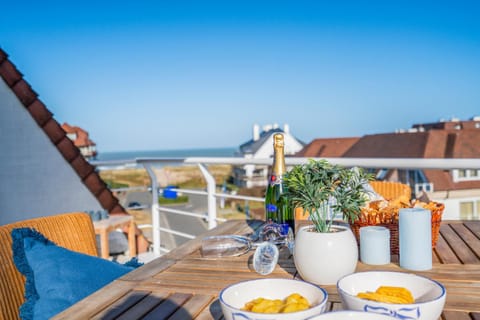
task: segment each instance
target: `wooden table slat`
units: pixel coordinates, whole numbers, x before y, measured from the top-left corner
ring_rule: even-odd
[[[138,303],[133,306],[116,319],[121,320],[139,319],[142,317],[155,307],[161,303],[168,297],[168,293],[162,293],[152,292],[146,296]]]
[[[454,252],[445,240],[442,234],[440,232],[434,251],[440,262],[446,264],[451,263],[456,264],[461,263],[461,262],[455,254]]]
[[[465,259],[463,263],[471,263],[476,264],[480,263],[480,258],[479,260],[480,252],[480,239],[475,236],[464,224],[454,224],[450,226],[455,230],[455,231],[461,238],[471,251]]]
[[[117,280],[109,284],[98,291],[97,291],[85,299],[81,300],[66,310],[55,316],[55,319],[69,320],[72,319],[91,319],[102,310],[112,307],[114,302],[121,299],[127,295],[131,291],[135,284],[124,281]]]
[[[480,238],[480,223],[477,222],[479,221],[464,221],[463,223],[479,240]]]
[[[473,312],[469,315],[471,315],[472,320],[480,320],[480,312]]]
[[[99,319],[106,320],[115,319],[125,312],[129,309],[136,305],[136,304],[147,296],[148,296],[149,292],[131,291],[129,293],[120,299],[113,302],[109,308],[103,310],[91,318],[94,319]]]
[[[453,249],[456,255],[462,263],[468,263],[471,259],[472,252],[465,243],[458,235],[453,228],[449,225],[441,225],[440,230],[443,237],[447,242],[449,246]]]
[[[343,310],[342,304],[339,302],[333,302],[329,301],[327,307],[326,311],[332,312],[333,311],[338,311]]]
[[[195,319],[196,320],[217,320],[224,319],[223,314],[220,303],[218,299],[215,299],[209,306],[209,307],[204,309]]]
[[[471,320],[471,318],[467,312],[455,311],[444,311],[442,314],[442,319],[447,320]]]
[[[146,320],[161,320],[168,319],[175,311],[178,314],[182,314],[183,319],[189,319],[189,314],[187,310],[182,309],[182,305],[189,299],[191,298],[192,294],[178,293],[174,293],[168,297],[168,298],[161,302],[161,304],[149,311],[150,312],[141,319]]]
[[[193,319],[197,317],[215,298],[214,296],[210,295],[195,295],[185,303],[182,307],[184,310],[188,310],[189,315],[189,319]],[[185,315],[183,311],[176,311],[168,320],[186,320]]]

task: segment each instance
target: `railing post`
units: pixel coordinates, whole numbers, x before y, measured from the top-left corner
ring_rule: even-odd
[[[152,231],[153,247],[153,251],[156,256],[160,256],[161,252],[160,251],[161,244],[160,231],[160,216],[158,197],[158,184],[157,180],[156,175],[149,163],[143,163],[144,166],[151,179],[152,201],[151,209]]]
[[[152,219],[152,229],[153,247],[153,251],[155,256],[159,256],[161,255],[160,246],[161,248],[160,227],[160,214],[159,205],[157,201],[157,204],[153,204],[151,209]]]
[[[217,222],[216,217],[217,219],[216,206],[216,199],[215,195],[216,191],[216,185],[214,177],[210,173],[204,164],[199,163],[198,165],[207,182],[207,196],[208,218],[208,228],[211,229],[217,227]]]

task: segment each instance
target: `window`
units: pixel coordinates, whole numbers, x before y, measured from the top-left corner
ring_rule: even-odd
[[[476,169],[455,169],[457,170],[453,170],[452,175],[453,173],[453,178],[454,182],[464,181],[475,180],[480,180],[480,170]]]
[[[416,183],[415,186],[415,194],[418,194],[422,192],[422,191],[427,192],[433,192],[433,184],[431,183]]]
[[[378,171],[376,175],[376,180],[384,180],[388,172],[388,170],[386,169],[382,169]]]
[[[461,219],[470,220],[473,218],[473,202],[460,202],[460,217]]]
[[[476,220],[480,218],[480,200],[473,200],[471,201],[464,201],[459,203],[460,209],[460,219],[471,220]]]

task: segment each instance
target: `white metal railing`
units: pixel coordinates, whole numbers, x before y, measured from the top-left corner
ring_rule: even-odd
[[[236,195],[216,192],[215,180],[208,170],[207,165],[217,164],[240,165],[272,165],[272,158],[253,159],[226,157],[189,157],[185,158],[138,158],[134,160],[100,161],[92,161],[91,164],[98,167],[125,166],[143,166],[151,178],[152,202],[151,210],[152,220],[152,233],[154,254],[159,255],[168,250],[161,248],[160,237],[161,231],[191,239],[196,236],[182,232],[162,227],[160,223],[160,212],[167,212],[207,219],[209,229],[215,227],[218,220],[216,202],[216,198],[230,198],[248,201],[264,201],[263,198]],[[206,191],[178,189],[172,189],[172,191],[180,191],[186,193],[206,195],[208,207],[207,215],[178,210],[158,205],[158,194],[159,186],[153,167],[166,164],[185,165],[197,165],[202,173],[207,183]],[[358,167],[382,169],[440,169],[444,170],[465,169],[480,169],[480,159],[443,159],[405,158],[323,158],[332,163],[348,167]],[[304,163],[311,159],[319,160],[319,158],[285,157],[286,167]]]

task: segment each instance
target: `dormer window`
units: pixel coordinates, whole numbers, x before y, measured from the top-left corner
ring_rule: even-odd
[[[453,170],[452,175],[453,173],[453,178],[454,182],[469,181],[476,180],[480,180],[480,170],[476,169],[455,169],[457,170]]]

